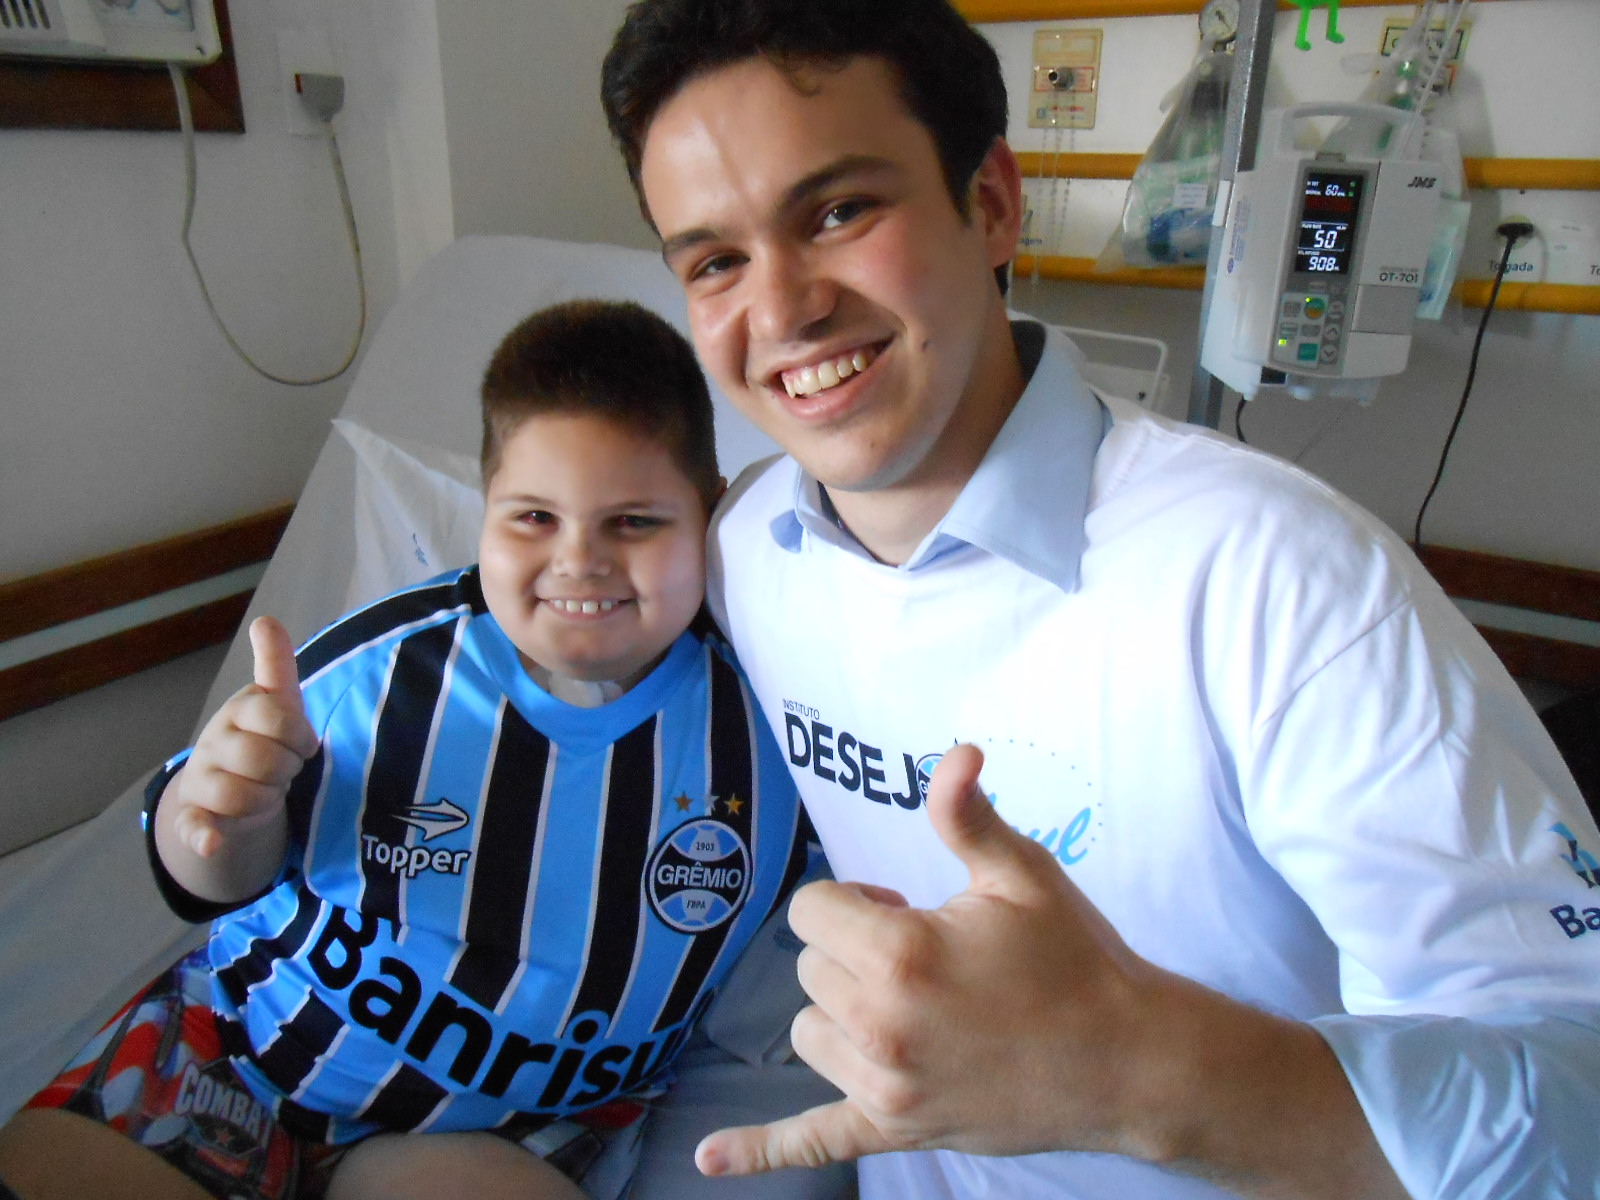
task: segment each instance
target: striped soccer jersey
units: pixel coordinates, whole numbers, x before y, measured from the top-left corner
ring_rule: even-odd
[[[398,593],[346,617],[310,641],[297,656],[308,715],[322,742],[288,793],[293,847],[278,882],[257,901],[225,915],[184,892],[156,865],[168,903],[189,920],[215,918],[210,945],[215,1001],[241,1073],[291,1132],[338,1143],[375,1131],[476,1129],[576,1113],[659,1080],[727,970],[787,889],[803,859],[797,803],[782,757],[725,650],[686,632],[647,678],[615,701],[591,710],[569,706],[536,687],[485,605],[474,567]],[[177,757],[151,782],[147,813],[184,756]]]

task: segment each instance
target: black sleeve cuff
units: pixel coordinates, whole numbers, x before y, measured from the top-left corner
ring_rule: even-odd
[[[253,902],[271,890],[270,886],[257,895],[236,903],[223,903],[204,899],[194,895],[175,880],[161,860],[155,840],[156,810],[165,788],[187,759],[186,754],[171,761],[158,771],[147,786],[141,817],[147,854],[157,887],[165,903],[179,918],[193,924],[203,924]]]

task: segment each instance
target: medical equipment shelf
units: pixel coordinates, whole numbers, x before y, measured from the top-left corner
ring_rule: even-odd
[[[1018,255],[1013,267],[1016,277],[1025,278],[1037,272],[1038,277],[1057,281],[1201,291],[1205,284],[1205,271],[1202,267],[1142,269],[1095,270],[1095,260],[1087,257],[1044,256]],[[1600,286],[1504,281],[1496,305],[1497,309],[1600,316]],[[1486,305],[1493,281],[1485,279],[1468,279],[1457,282],[1457,296],[1465,307],[1480,308]]]
[[[1462,161],[1468,188],[1516,190],[1600,190],[1600,159],[1467,157]],[[1017,157],[1023,176],[1033,178],[1086,178],[1124,180],[1131,179],[1143,155],[1136,153],[1060,153],[1018,152]]]
[[[1198,14],[1205,0],[956,0],[956,7],[969,20],[976,23],[989,23]],[[1405,0],[1341,0],[1341,7],[1402,7]],[[1298,7],[1294,0],[1278,0],[1278,10],[1287,11]]]

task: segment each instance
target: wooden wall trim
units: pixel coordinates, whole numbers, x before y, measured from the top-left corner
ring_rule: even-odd
[[[1583,692],[1600,689],[1600,648],[1478,625],[1478,631],[1514,677],[1539,679]]]
[[[285,505],[249,517],[0,585],[0,641],[6,641],[153,596],[271,558],[294,507]]]
[[[0,676],[0,721],[145,670],[205,647],[232,640],[253,593],[248,591],[1,671]]]
[[[1439,546],[1423,545],[1418,550],[1419,559],[1450,596],[1600,623],[1600,572]]]

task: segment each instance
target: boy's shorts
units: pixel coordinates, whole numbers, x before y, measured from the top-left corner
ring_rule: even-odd
[[[26,1107],[66,1109],[106,1125],[139,1142],[221,1200],[319,1200],[346,1146],[330,1146],[298,1139],[279,1126],[233,1070],[210,1001],[211,968],[203,945],[163,973],[118,1013]],[[626,1180],[645,1110],[643,1099],[629,1098],[536,1128],[490,1130],[525,1147],[583,1186],[590,1175],[595,1195],[617,1194]]]

